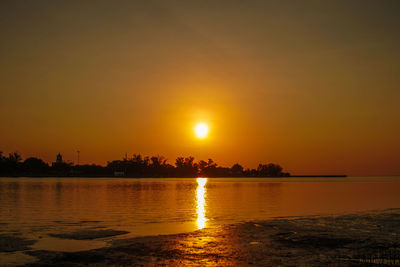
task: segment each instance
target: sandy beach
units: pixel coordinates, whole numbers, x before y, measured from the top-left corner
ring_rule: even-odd
[[[248,222],[204,229],[188,233],[169,235],[150,236],[125,239],[116,239],[107,246],[103,248],[77,252],[60,252],[28,249],[35,241],[20,239],[16,236],[2,237],[0,247],[2,252],[16,252],[35,257],[36,261],[25,264],[25,266],[131,266],[153,266],[157,265],[176,266],[188,265],[213,266],[360,266],[368,265],[373,266],[400,266],[400,209],[388,209],[384,210],[334,216],[318,216],[274,218],[266,221]],[[67,234],[64,238],[87,239],[113,235],[110,229],[103,232],[98,230],[94,231],[92,236],[90,231],[82,232],[75,236]],[[121,233],[115,231],[116,235]]]

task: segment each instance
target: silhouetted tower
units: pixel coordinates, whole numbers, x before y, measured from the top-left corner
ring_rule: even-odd
[[[77,156],[78,158],[77,165],[81,164],[80,163],[80,152],[81,151],[77,150]]]
[[[59,152],[56,158],[56,163],[58,164],[64,162],[62,160],[62,156]]]

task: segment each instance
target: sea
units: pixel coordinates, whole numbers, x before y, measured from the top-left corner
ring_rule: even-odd
[[[381,177],[351,177],[329,178],[308,177],[294,178],[145,178],[138,179],[132,178],[0,178],[0,235],[17,235],[35,241],[31,249],[40,249],[62,251],[77,251],[101,247],[109,244],[110,239],[189,232],[205,228],[216,227],[226,224],[265,220],[282,217],[316,216],[335,215],[394,208],[400,208],[400,176],[383,176]],[[108,229],[128,232],[126,234],[92,240],[71,240],[54,237],[54,234],[73,233],[82,230],[95,230]]]

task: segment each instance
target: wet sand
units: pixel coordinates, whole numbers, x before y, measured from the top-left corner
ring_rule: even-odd
[[[25,264],[29,266],[81,266],[85,265],[100,266],[146,266],[163,265],[240,266],[362,266],[366,265],[375,266],[400,266],[400,209],[390,209],[386,210],[336,216],[314,216],[291,218],[277,218],[266,221],[248,222],[195,231],[190,233],[141,237],[115,240],[108,247],[78,252],[59,252],[40,250],[29,250],[24,253],[37,258],[36,262]]]

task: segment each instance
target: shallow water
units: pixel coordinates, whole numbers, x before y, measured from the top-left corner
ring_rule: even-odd
[[[150,179],[90,178],[0,178],[0,233],[21,232],[25,238],[39,240],[32,248],[70,251],[94,248],[104,246],[104,239],[78,241],[58,242],[60,239],[48,236],[51,234],[73,232],[77,230],[104,229],[124,230],[131,233],[120,237],[177,233],[190,231],[222,224],[265,219],[281,216],[297,216],[319,214],[335,214],[400,207],[400,177],[350,177],[348,178],[202,178]]]

